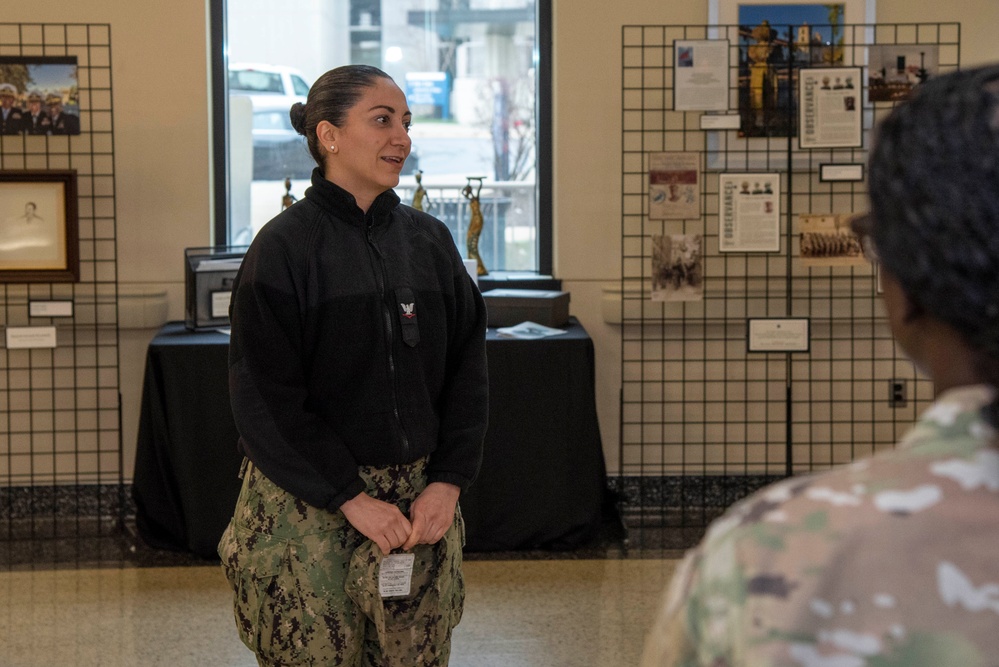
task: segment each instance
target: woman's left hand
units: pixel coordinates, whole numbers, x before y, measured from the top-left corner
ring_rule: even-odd
[[[434,544],[440,540],[453,523],[456,505],[460,492],[459,487],[441,482],[435,482],[429,484],[413,503],[410,512],[412,531],[402,549],[407,551],[417,544]]]

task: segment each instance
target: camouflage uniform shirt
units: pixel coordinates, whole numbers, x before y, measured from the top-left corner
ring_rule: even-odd
[[[944,392],[894,450],[825,473],[785,480],[740,502],[710,527],[704,541],[683,560],[667,592],[662,611],[647,639],[642,667],[666,665],[851,667],[872,666],[999,666],[999,452],[995,430],[981,419],[980,408],[992,400],[993,388],[972,385]]]

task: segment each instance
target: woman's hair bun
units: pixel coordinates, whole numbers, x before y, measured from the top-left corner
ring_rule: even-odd
[[[306,132],[306,106],[301,102],[297,102],[290,107],[289,115],[292,126],[298,134],[305,136]]]

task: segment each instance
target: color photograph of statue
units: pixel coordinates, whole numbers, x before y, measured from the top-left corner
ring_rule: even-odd
[[[797,87],[796,72],[803,67],[820,66],[826,67],[843,65],[844,43],[844,4],[762,4],[739,6],[739,85],[740,137],[787,137],[797,135],[796,91]]]

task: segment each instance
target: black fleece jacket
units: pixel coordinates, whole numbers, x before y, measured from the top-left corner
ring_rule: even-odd
[[[487,420],[486,315],[483,299],[466,271],[448,229],[436,218],[401,204],[392,190],[380,194],[365,215],[348,192],[329,182],[316,170],[305,196],[265,225],[254,239],[236,277],[232,295],[229,379],[233,415],[240,435],[239,448],[270,479],[295,496],[315,506],[333,510],[365,489],[357,468],[411,462],[429,454],[429,479],[467,488],[477,474]]]

